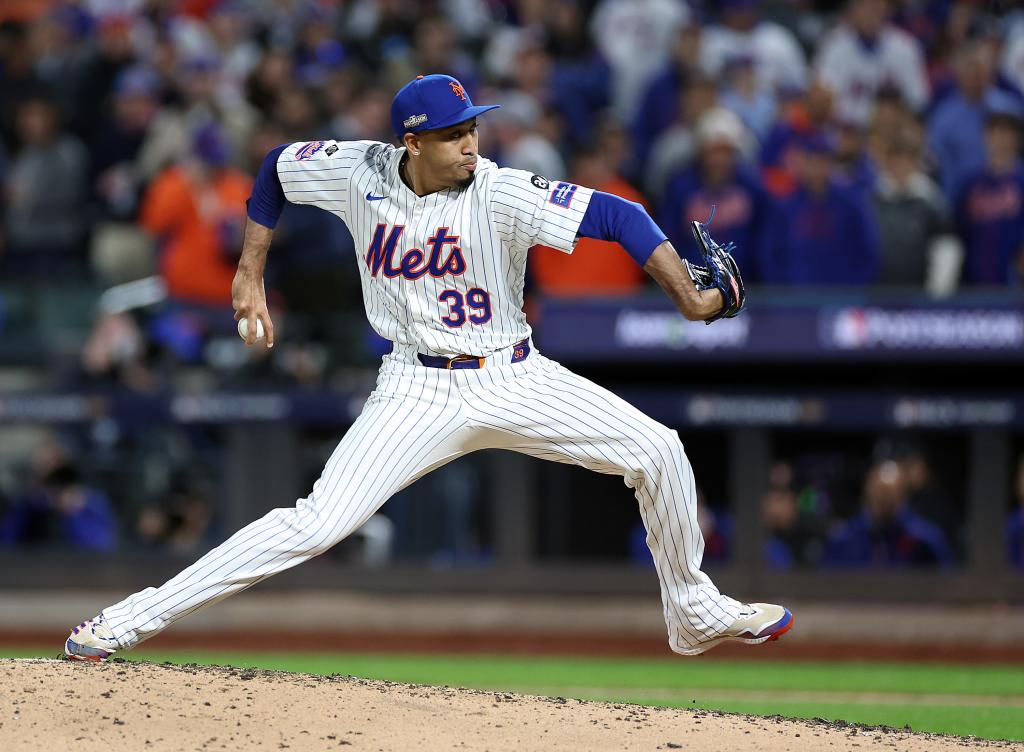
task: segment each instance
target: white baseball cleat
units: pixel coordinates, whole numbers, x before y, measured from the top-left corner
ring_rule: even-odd
[[[104,621],[103,617],[100,615],[82,623],[73,629],[65,644],[64,652],[68,659],[80,661],[105,661],[120,648],[111,631]]]
[[[794,618],[789,610],[779,605],[763,603],[744,604],[735,622],[726,630],[717,636],[690,648],[675,648],[675,652],[685,655],[698,655],[724,642],[733,641],[754,645],[776,640],[791,629],[794,623]]]

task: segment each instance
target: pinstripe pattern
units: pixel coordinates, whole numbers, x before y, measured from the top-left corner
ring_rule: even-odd
[[[442,370],[393,366],[382,370],[378,383],[361,414],[333,452],[309,496],[299,500],[294,508],[276,509],[246,527],[159,588],[148,588],[105,610],[117,640],[130,644],[157,633],[183,617],[322,553],[363,524],[385,500],[428,471],[462,454],[460,430],[465,422],[459,401],[452,398],[452,386]],[[416,427],[408,432],[393,432],[395,425]]]
[[[345,220],[354,238],[366,312],[371,325],[380,336],[399,343],[417,345],[424,352],[437,355],[475,354],[485,356],[531,336],[531,331],[523,312],[523,283],[528,248],[539,243],[571,253],[592,190],[578,186],[567,208],[550,201],[555,183],[544,189],[532,182],[530,172],[500,168],[480,157],[474,182],[469,188],[444,190],[418,198],[398,176],[398,165],[406,149],[369,141],[327,142],[309,158],[296,159],[304,143],[291,144],[282,151],[278,163],[278,173],[287,201],[318,206]],[[466,273],[438,278],[426,275],[414,281],[371,274],[365,255],[378,225],[404,227],[394,257],[395,265],[410,248],[426,250],[428,239],[442,226],[460,238],[458,245],[466,258]],[[486,326],[467,323],[455,329],[441,322],[449,306],[438,298],[448,288],[464,295],[475,287],[486,291],[490,296],[492,315]],[[367,195],[386,197],[381,200],[367,200]]]
[[[604,389],[536,353],[520,364],[491,365],[479,370],[436,370],[406,362],[415,351],[404,347],[385,359],[376,387],[362,413],[335,450],[309,496],[290,509],[276,509],[247,526],[161,587],[145,589],[102,612],[121,645],[128,647],[163,630],[181,618],[322,553],[357,529],[392,495],[431,470],[469,452],[485,448],[500,448],[620,476],[635,491],[658,573],[671,647],[689,648],[724,631],[735,620],[741,604],[721,594],[699,568],[704,544],[696,521],[694,478],[677,435]]]
[[[735,620],[741,604],[720,594],[700,568],[704,545],[696,519],[694,476],[676,432],[657,423],[617,396],[539,355],[528,374],[517,378],[504,378],[494,370],[466,371],[468,379],[478,379],[478,388],[470,390],[466,400],[473,406],[473,419],[502,435],[491,446],[518,451],[538,458],[579,465],[601,473],[621,475],[636,495],[661,584],[663,604],[673,646],[688,647],[725,630]]]
[[[694,477],[677,435],[611,393],[535,352],[521,363],[511,363],[512,345],[531,336],[521,303],[527,249],[541,243],[570,253],[592,191],[565,185],[557,201],[551,187],[521,171],[500,169],[480,158],[472,186],[418,197],[397,178],[402,149],[370,142],[326,143],[319,148],[295,143],[283,151],[277,166],[287,200],[317,205],[347,222],[356,241],[368,319],[381,335],[395,342],[394,352],[384,358],[376,386],[363,411],[335,449],[310,494],[291,508],[276,509],[244,528],[162,586],[141,591],[102,611],[121,647],[131,647],[190,614],[328,550],[363,524],[390,496],[437,467],[476,449],[501,448],[622,477],[635,492],[659,578],[670,645],[681,652],[725,632],[738,617],[741,604],[721,594],[700,568],[704,544],[696,519]],[[409,248],[427,249],[427,240],[443,227],[458,237],[466,272],[411,278],[373,274],[365,255],[378,224],[405,226],[392,269]],[[445,289],[462,296],[477,287],[491,294],[491,319],[450,328],[441,321],[449,305],[438,300]],[[489,355],[484,369],[451,371],[422,367],[415,356],[420,352],[438,355]],[[386,198],[369,202],[367,194]]]

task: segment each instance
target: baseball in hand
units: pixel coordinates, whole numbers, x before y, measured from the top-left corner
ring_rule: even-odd
[[[243,317],[238,321],[237,328],[239,335],[243,340],[247,338],[248,332],[248,319]],[[257,317],[256,322],[256,339],[258,340],[263,338],[265,334],[263,325],[261,320]]]

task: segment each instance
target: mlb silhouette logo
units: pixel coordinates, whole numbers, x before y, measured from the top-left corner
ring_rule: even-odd
[[[578,186],[563,182],[559,182],[551,194],[550,203],[560,206],[564,208],[569,208],[571,201]]]

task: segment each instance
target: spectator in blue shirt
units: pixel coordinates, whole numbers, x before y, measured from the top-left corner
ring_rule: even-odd
[[[135,218],[142,188],[142,181],[136,163],[149,132],[159,115],[161,83],[157,73],[143,66],[133,66],[122,71],[115,80],[109,114],[102,116],[97,135],[89,145],[89,187],[100,216],[106,219],[131,221]]]
[[[776,123],[777,105],[774,91],[758,84],[754,67],[754,60],[750,55],[738,54],[728,59],[724,71],[724,90],[721,95],[722,104],[737,114],[746,126],[756,137],[759,144],[764,142]]]
[[[878,175],[877,167],[866,149],[866,130],[860,125],[852,121],[837,121],[835,133],[834,177],[839,184],[857,191],[868,201],[875,187]]]
[[[690,220],[704,220],[709,214],[711,206],[715,205],[714,228],[719,243],[736,242],[734,254],[748,282],[758,278],[754,264],[766,221],[767,197],[756,174],[741,164],[741,154],[750,136],[737,115],[729,110],[717,107],[709,110],[698,121],[696,134],[698,157],[696,164],[675,174],[669,181],[660,215],[660,225],[677,249],[692,249]]]
[[[764,564],[772,569],[783,570],[799,567],[816,566],[821,554],[820,515],[814,505],[807,503],[809,488],[800,493],[805,503],[800,502],[794,483],[793,467],[787,462],[778,462],[773,465],[769,474],[769,487],[761,501],[762,519],[765,527]]]
[[[0,543],[11,545],[60,545],[74,549],[106,552],[114,550],[117,544],[117,523],[110,500],[102,491],[87,486],[81,481],[78,470],[66,459],[47,471],[40,480],[39,486],[15,501],[0,525]]]
[[[956,202],[957,228],[964,242],[965,252],[961,278],[965,285],[1002,285],[1019,283],[1024,273],[1024,166],[1020,158],[1020,131],[1023,114],[1016,108],[990,110],[985,127],[986,167],[967,181]]]
[[[894,566],[947,565],[952,563],[953,558],[945,536],[937,525],[921,517],[910,508],[906,476],[900,464],[892,459],[877,463],[869,470],[865,484],[862,511],[833,531],[826,542],[823,564],[831,566]]]
[[[994,63],[990,47],[977,41],[960,48],[955,58],[956,89],[936,106],[928,121],[928,141],[937,169],[940,184],[948,199],[952,199],[965,181],[985,166],[985,146],[984,133],[986,106],[1010,96],[994,87]]]
[[[808,137],[817,133],[827,132],[832,127],[833,95],[831,89],[819,81],[814,81],[806,91],[786,90],[780,93],[780,114],[778,120],[764,140],[760,153],[762,178],[769,193],[775,196],[788,196],[796,189],[796,163],[799,159],[800,143]]]
[[[655,141],[684,115],[680,107],[683,92],[690,80],[701,77],[699,61],[701,27],[693,23],[683,27],[678,31],[671,58],[662,71],[655,75],[645,88],[631,126],[631,133],[634,151],[634,161],[638,175],[643,173]]]
[[[830,141],[822,135],[812,135],[800,140],[797,161],[798,185],[795,192],[778,203],[769,222],[771,235],[765,243],[760,265],[761,278],[765,283],[791,285],[868,285],[877,278],[879,259],[879,238],[875,220],[864,197],[857,190],[839,185],[833,177],[833,148]]]

